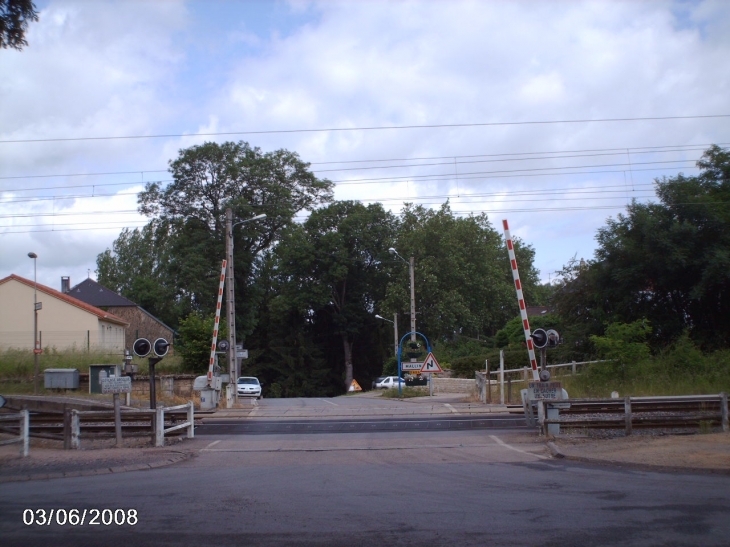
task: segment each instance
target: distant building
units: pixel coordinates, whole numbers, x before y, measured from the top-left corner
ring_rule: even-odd
[[[546,315],[552,312],[548,307],[544,306],[526,306],[525,311],[526,309],[527,316],[530,317],[541,316]]]
[[[38,330],[41,347],[45,348],[112,351],[121,353],[125,345],[125,334],[129,323],[121,317],[46,286],[13,274],[0,280],[0,348],[34,349],[34,291],[37,291],[37,300],[41,305],[38,315]]]
[[[131,350],[134,341],[138,338],[146,338],[152,342],[158,338],[164,338],[172,345],[174,330],[135,303],[89,278],[71,288],[69,277],[62,277],[61,285],[63,291],[77,299],[104,310],[106,310],[127,321],[129,325],[126,332],[125,347]]]

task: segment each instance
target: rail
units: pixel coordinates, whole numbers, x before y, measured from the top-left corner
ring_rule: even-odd
[[[662,397],[626,397],[622,399],[571,399],[556,401],[541,400],[533,402],[537,405],[537,422],[542,432],[548,431],[547,426],[554,425],[570,428],[579,428],[624,429],[626,435],[631,435],[634,428],[696,427],[709,426],[720,426],[724,432],[730,431],[728,416],[728,394],[723,392],[717,395],[678,396]],[[547,410],[552,406],[561,408],[558,419],[549,418]],[[531,409],[530,405],[525,404],[524,409],[528,423],[532,422]]]
[[[27,457],[29,454],[29,439],[30,435],[29,430],[30,418],[28,410],[22,410],[16,414],[6,414],[0,415],[0,422],[13,421],[19,420],[18,433],[18,437],[0,441],[0,446],[18,443],[21,445],[20,452],[21,457]]]

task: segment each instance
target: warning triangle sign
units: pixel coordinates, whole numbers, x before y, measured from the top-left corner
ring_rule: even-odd
[[[439,373],[443,372],[439,364],[431,351],[427,356],[420,370],[423,373]]]
[[[350,387],[348,391],[353,392],[358,391],[362,391],[362,389],[358,382],[354,379],[353,379]]]

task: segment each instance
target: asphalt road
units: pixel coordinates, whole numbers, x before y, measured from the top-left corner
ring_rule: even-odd
[[[188,447],[197,447],[199,456],[183,464],[158,470],[0,485],[0,543],[5,546],[79,547],[91,545],[156,546],[234,545],[379,546],[583,546],[728,546],[730,535],[730,476],[648,472],[551,460],[533,434],[506,430],[422,431],[312,434],[224,435],[197,438]],[[23,524],[24,509],[74,509],[91,509],[135,510],[139,520],[133,525],[52,525]]]

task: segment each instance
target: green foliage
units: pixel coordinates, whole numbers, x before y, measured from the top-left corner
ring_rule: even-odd
[[[454,216],[447,202],[437,211],[420,206],[406,205],[403,211],[395,247],[404,258],[415,257],[415,283],[418,330],[427,334],[431,340],[451,339],[459,334],[474,338],[493,335],[516,312],[514,286],[506,248],[500,234],[491,226],[486,215],[461,218]],[[406,264],[396,258],[389,261],[391,281],[385,301],[380,309],[382,315],[388,317],[395,311],[403,313],[410,309],[410,281]],[[533,267],[534,250],[517,240],[515,246],[526,298],[531,302],[537,285],[537,272]]]
[[[676,342],[653,355],[643,352],[644,357],[628,366],[622,367],[613,364],[601,363],[591,364],[581,376],[563,378],[564,385],[572,397],[607,397],[614,389],[622,395],[640,396],[661,395],[711,394],[730,390],[730,350],[720,350],[704,353],[696,346],[686,332]]]
[[[187,372],[204,374],[208,371],[215,315],[204,316],[198,313],[190,313],[188,317],[181,321],[178,331],[179,338],[175,349],[182,356],[182,369]],[[225,323],[221,322],[217,340],[225,339],[228,335]]]
[[[234,221],[246,219],[262,213],[267,215],[265,219],[237,226],[234,230],[234,258],[235,266],[237,329],[244,335],[251,332],[256,322],[256,311],[262,294],[255,277],[262,253],[271,247],[291,225],[294,215],[305,209],[309,209],[332,199],[332,182],[315,177],[297,154],[284,150],[265,153],[245,142],[207,143],[180,150],[178,158],[169,163],[173,182],[164,187],[157,183],[149,183],[138,199],[140,212],[152,219],[142,230],[124,231],[114,243],[113,251],[107,250],[97,258],[99,282],[121,293],[175,328],[179,319],[193,312],[208,313],[215,307],[221,263],[225,253],[225,209],[232,208]]]
[[[660,348],[686,332],[705,349],[724,348],[730,345],[730,220],[730,152],[713,145],[698,163],[700,174],[691,178],[684,175],[656,180],[656,192],[660,203],[632,203],[624,214],[612,219],[597,234],[598,245],[595,260],[580,265],[574,261],[564,270],[566,274],[554,297],[555,306],[566,321],[590,334],[601,335],[601,324],[620,322],[629,323],[646,317],[653,325],[653,345]]]
[[[597,349],[601,357],[615,362],[622,365],[628,365],[645,360],[650,356],[650,349],[646,341],[652,330],[648,321],[640,320],[629,324],[619,323],[612,323],[606,329],[605,336],[591,336],[591,340]]]
[[[11,48],[19,50],[28,45],[25,35],[30,21],[38,21],[38,15],[35,4],[30,0],[0,0],[0,48]]]

